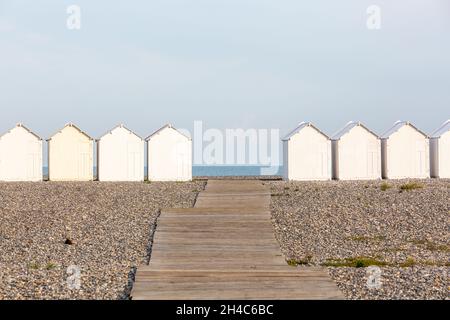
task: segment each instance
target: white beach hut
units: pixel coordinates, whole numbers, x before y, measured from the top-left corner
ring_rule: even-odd
[[[49,180],[54,181],[89,181],[93,180],[93,139],[88,135],[73,124],[69,124],[49,138],[48,141]]]
[[[450,178],[450,120],[448,120],[432,134],[430,140],[430,165],[431,177],[436,178]]]
[[[406,121],[397,121],[393,126],[382,135],[382,174],[383,178],[388,179],[417,178],[426,178],[430,176],[429,155],[429,143],[428,136],[413,125]]]
[[[332,156],[333,178],[343,180],[368,180],[381,178],[381,145],[379,137],[365,126],[359,122],[355,122],[351,121],[345,125],[346,126],[332,136]]]
[[[291,132],[287,136],[283,138],[283,167],[284,173],[283,175],[285,180],[331,180],[331,142],[330,138],[311,123],[309,122],[302,122]]]
[[[17,124],[15,127],[4,134],[0,137],[0,180],[5,181],[41,181],[43,177],[42,166],[42,139],[22,124]]]
[[[182,133],[175,129],[172,125],[168,124],[158,130],[145,139],[148,143],[148,179],[151,181],[188,181],[192,179],[192,143],[191,139]]]
[[[98,181],[144,181],[144,140],[136,134],[122,125],[118,125],[97,140],[97,159]]]

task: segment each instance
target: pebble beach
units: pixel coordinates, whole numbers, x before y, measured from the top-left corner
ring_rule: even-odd
[[[0,299],[128,299],[135,268],[148,262],[155,219],[162,208],[179,207],[192,207],[198,192],[204,188],[204,182],[106,183],[101,182],[69,183],[44,182],[40,183],[0,183]],[[80,288],[73,287],[75,283],[69,278],[75,276],[74,270],[80,270]]]
[[[449,299],[450,195],[450,180],[429,180],[300,182],[264,181],[271,189],[271,209],[275,235],[287,262],[294,267],[326,266],[331,276],[348,299]],[[0,183],[0,299],[128,299],[136,268],[140,265],[148,263],[155,223],[161,209],[173,207],[193,207],[197,194],[206,186],[203,180],[194,182],[110,183],[98,182],[78,183],[72,182]],[[371,264],[381,269],[380,287],[369,289],[367,268]],[[80,270],[80,288],[70,288],[68,279],[73,275],[73,266]]]
[[[275,232],[284,254],[291,265],[298,267],[316,265],[328,267],[330,275],[349,299],[449,299],[450,243],[450,180],[429,180],[370,181],[283,182],[264,182],[271,186],[272,198],[272,213]],[[367,268],[370,264],[381,268],[380,288],[369,288],[366,284],[368,279]]]

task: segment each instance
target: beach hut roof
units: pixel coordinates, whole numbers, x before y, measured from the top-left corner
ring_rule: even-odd
[[[64,128],[68,127],[72,127],[88,138],[88,139],[93,140],[94,140],[93,138],[88,135],[88,134],[83,131],[78,127],[72,123],[67,123],[64,127],[56,132],[47,139],[47,141],[49,141],[56,135],[61,132]]]
[[[282,141],[287,141],[289,140],[296,134],[306,127],[310,127],[314,129],[319,133],[326,137],[327,139],[331,139],[328,136],[310,122],[300,122],[298,126],[283,138]]]
[[[133,131],[129,129],[123,124],[119,124],[110,130],[106,132],[96,140],[98,141],[107,135],[111,134],[112,132],[113,131],[118,128],[122,128],[128,131],[129,133],[134,135],[140,139],[143,140],[143,138]]]
[[[432,133],[431,137],[434,138],[438,138],[442,136],[445,133],[449,131],[450,131],[450,119],[445,122],[436,130]]]
[[[154,136],[158,134],[162,131],[168,128],[175,130],[177,132],[188,139],[189,140],[191,140],[192,139],[180,131],[178,130],[170,124],[167,124],[165,125],[154,132],[145,139],[147,141],[151,140]]]
[[[396,121],[393,126],[384,133],[381,137],[383,139],[387,139],[394,133],[404,126],[410,126],[425,137],[428,137],[428,135],[419,129],[408,121],[404,121],[398,120],[400,121]]]
[[[360,122],[350,121],[344,126],[344,127],[334,134],[331,138],[333,140],[338,140],[340,139],[352,129],[357,126],[360,126],[366,130],[370,133],[378,138],[379,138],[379,136]]]
[[[17,123],[15,127],[12,129],[19,127],[23,128],[24,129],[28,132],[34,136],[39,140],[43,140],[42,138],[28,128],[24,125],[21,123]],[[0,138],[9,133],[13,130],[11,129],[4,133],[5,134],[0,135]]]

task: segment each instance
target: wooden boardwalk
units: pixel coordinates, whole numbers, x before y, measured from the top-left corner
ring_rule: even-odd
[[[324,268],[295,268],[287,265],[274,235],[270,217],[270,190],[259,181],[219,180],[209,180],[205,190],[199,194],[194,208],[164,210],[158,218],[151,255],[150,264],[138,268],[134,285],[131,295],[133,300],[150,299],[289,299],[343,299],[342,295]]]

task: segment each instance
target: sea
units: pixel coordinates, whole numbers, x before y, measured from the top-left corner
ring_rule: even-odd
[[[192,173],[194,177],[203,177],[226,176],[230,177],[235,176],[278,176],[282,175],[283,166],[274,166],[270,167],[264,166],[247,165],[221,166],[217,165],[205,166],[201,166],[197,165],[192,167]],[[44,176],[47,177],[48,175],[48,167],[44,167],[43,170]],[[94,166],[94,176],[98,175],[96,174],[97,170]],[[147,168],[145,168],[145,172],[147,172]]]
[[[193,176],[250,176],[277,176],[282,175],[282,167],[280,166],[273,167],[261,166],[249,166],[251,165],[243,166],[218,166],[193,166],[192,172]]]

